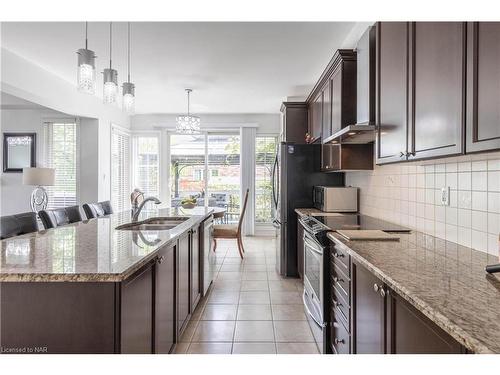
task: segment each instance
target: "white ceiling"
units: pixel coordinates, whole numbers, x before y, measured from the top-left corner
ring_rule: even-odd
[[[178,113],[186,110],[185,86],[193,88],[191,111],[199,113],[277,113],[281,102],[286,96],[306,96],[320,75],[336,49],[354,46],[358,36],[368,23],[340,22],[233,23],[135,22],[131,25],[132,34],[131,81],[136,84],[136,113]],[[84,23],[32,22],[1,23],[1,45],[72,83],[76,80],[76,50],[84,47]],[[97,53],[97,68],[100,73],[109,63],[109,23],[89,22],[89,48]],[[113,24],[113,67],[118,70],[120,84],[127,79],[126,48],[127,24],[122,22]],[[102,91],[101,74],[98,78],[98,93]]]

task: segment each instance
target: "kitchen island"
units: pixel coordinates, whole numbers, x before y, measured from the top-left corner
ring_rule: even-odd
[[[203,256],[200,248],[204,221],[211,219],[212,209],[200,207],[190,210],[180,208],[143,211],[136,222],[147,222],[156,218],[177,218],[177,225],[170,227],[126,227],[132,221],[130,212],[122,212],[61,227],[1,240],[0,293],[0,341],[2,353],[168,353],[173,350],[178,336],[182,333],[202,293]],[[125,225],[123,229],[116,228]]]

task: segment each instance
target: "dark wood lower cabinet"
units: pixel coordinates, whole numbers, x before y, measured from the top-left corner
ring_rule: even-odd
[[[332,258],[334,262],[335,268],[347,264],[350,268],[350,286],[351,294],[347,301],[335,285],[332,286],[330,300],[332,306],[331,310],[329,340],[333,353],[344,354],[354,353],[363,354],[452,354],[468,353],[466,348],[400,296],[389,288],[377,277],[357,261],[353,260],[337,244],[331,247]]]
[[[175,253],[175,245],[164,249],[159,253],[155,273],[156,278],[155,283],[155,328],[154,332],[155,346],[155,353],[164,354],[170,353],[176,340],[175,303],[175,262],[176,258]]]
[[[384,286],[377,277],[354,261],[352,271],[354,288],[353,297],[354,331],[354,353],[365,354],[385,354],[385,299],[379,294],[379,288]]]
[[[190,312],[193,313],[196,308],[201,297],[201,291],[200,268],[200,248],[199,243],[200,237],[198,228],[194,228],[191,232],[191,237],[190,241],[191,247],[190,254],[191,260],[190,285]]]
[[[136,354],[153,353],[153,285],[154,275],[152,262],[121,284],[121,300],[120,339],[120,352],[127,354]]]
[[[466,352],[464,347],[426,317],[401,297],[393,292],[388,297],[388,317],[387,346],[390,352],[394,354],[458,354]]]
[[[189,254],[190,247],[189,242],[190,235],[187,233],[178,239],[177,259],[178,257],[177,264],[178,268],[177,277],[177,336],[181,335],[188,321],[189,315],[190,287],[190,277],[189,273],[190,267],[189,263],[190,259]]]

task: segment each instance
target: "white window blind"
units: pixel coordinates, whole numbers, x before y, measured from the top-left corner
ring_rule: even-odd
[[[111,142],[112,146],[111,165],[111,201],[113,209],[118,212],[130,209],[130,195],[131,191],[130,176],[130,136],[126,133],[119,130],[114,127],[112,129]]]
[[[77,173],[78,167],[77,162],[77,129],[76,120],[71,121],[51,122],[44,122],[45,148],[45,161],[47,167],[55,168],[55,185],[47,187],[48,197],[49,195],[48,208],[50,209],[76,205],[78,201],[77,194]]]
[[[134,137],[134,187],[137,188],[144,192],[145,196],[159,196],[159,138],[155,136],[138,135]]]

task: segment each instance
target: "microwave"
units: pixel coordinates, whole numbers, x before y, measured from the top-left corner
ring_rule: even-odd
[[[313,201],[314,207],[324,212],[358,212],[358,188],[354,187],[342,187],[320,186],[314,186],[313,193]]]

